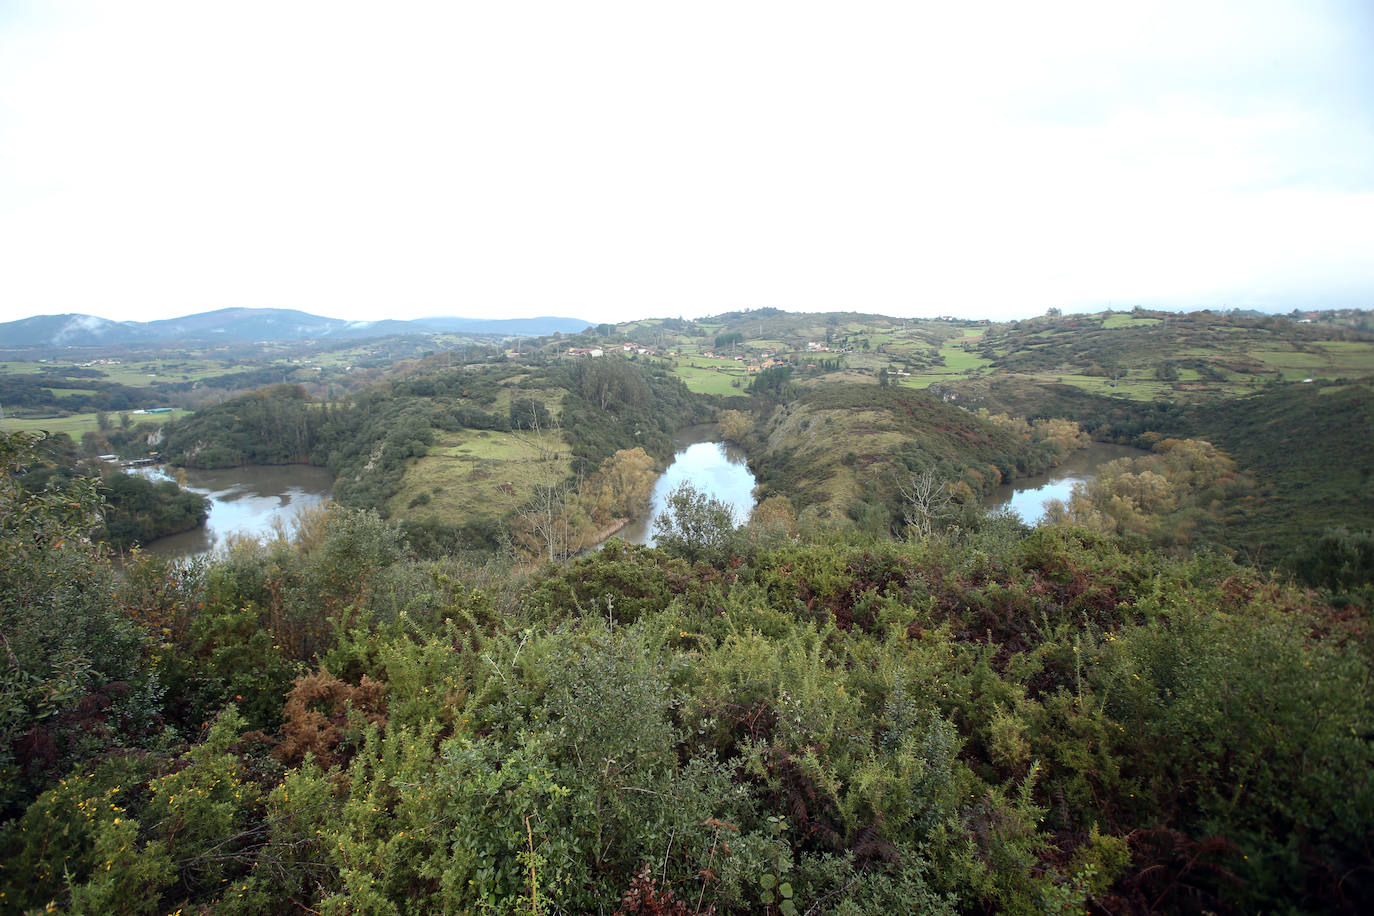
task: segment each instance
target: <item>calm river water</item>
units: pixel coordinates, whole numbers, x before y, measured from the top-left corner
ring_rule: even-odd
[[[731,506],[734,511],[737,525],[746,522],[754,506],[753,491],[755,480],[746,463],[744,452],[736,447],[714,440],[719,434],[714,423],[681,430],[674,439],[678,447],[672,463],[658,479],[653,490],[649,515],[633,522],[618,533],[619,538],[629,543],[653,545],[653,521],[665,508],[667,496],[682,483],[687,482],[706,494]]]
[[[1097,468],[1106,462],[1118,459],[1139,457],[1149,453],[1138,448],[1102,443],[1094,443],[1086,448],[1073,453],[1059,466],[1042,475],[1020,478],[996,488],[984,501],[984,505],[991,509],[1007,508],[1019,515],[1028,524],[1034,525],[1043,519],[1045,504],[1052,499],[1067,501],[1075,483],[1089,481],[1095,476]]]
[[[334,479],[325,469],[301,465],[253,466],[215,470],[185,470],[189,489],[207,496],[211,502],[210,516],[203,527],[156,540],[145,547],[149,552],[174,557],[190,557],[210,552],[236,533],[261,538],[272,534],[278,522],[288,526],[298,512],[328,502]],[[755,480],[740,449],[717,441],[718,431],[714,424],[683,429],[676,438],[679,448],[670,467],[656,480],[649,515],[626,526],[617,536],[630,543],[653,545],[653,519],[664,510],[667,495],[684,481],[733,507],[737,523],[746,522],[753,508]],[[1008,508],[1033,525],[1041,519],[1048,499],[1067,500],[1075,482],[1091,480],[1100,464],[1122,457],[1137,457],[1147,453],[1132,447],[1096,443],[1071,455],[1065,462],[1045,475],[1023,478],[997,488],[985,501],[987,508]],[[166,479],[168,475],[161,467],[143,471],[147,476]]]
[[[179,558],[195,556],[209,552],[222,545],[230,535],[243,534],[258,538],[271,535],[278,521],[288,526],[298,511],[315,507],[329,500],[334,478],[326,469],[302,465],[250,466],[213,470],[186,469],[187,488],[208,497],[211,503],[208,521],[199,528],[155,540],[146,546],[147,552]],[[152,479],[170,479],[164,468],[153,468],[143,472]]]

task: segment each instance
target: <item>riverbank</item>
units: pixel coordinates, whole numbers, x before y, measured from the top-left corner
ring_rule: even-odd
[[[1052,499],[1066,501],[1072,493],[1074,485],[1091,481],[1100,465],[1122,458],[1136,458],[1150,453],[1145,450],[1123,445],[1095,442],[1087,446],[1069,453],[1060,464],[1043,473],[1016,478],[995,488],[983,500],[984,507],[990,510],[1008,510],[1020,516],[1027,524],[1034,525],[1043,518],[1045,505]]]
[[[248,465],[240,467],[209,470],[181,469],[184,488],[204,496],[210,501],[210,510],[203,525],[151,541],[144,546],[146,552],[176,558],[188,558],[212,552],[236,534],[260,539],[274,534],[279,525],[288,525],[298,513],[330,502],[334,479],[326,469],[305,465],[284,465],[266,466]],[[150,479],[173,479],[163,467],[139,470]]]
[[[668,494],[685,483],[728,505],[734,510],[736,523],[741,524],[747,520],[755,504],[754,491],[756,480],[747,463],[745,452],[739,446],[720,441],[720,427],[715,423],[685,427],[673,437],[678,447],[673,460],[655,481],[647,515],[629,521],[622,529],[622,539],[630,543],[653,546],[653,521],[666,507]]]

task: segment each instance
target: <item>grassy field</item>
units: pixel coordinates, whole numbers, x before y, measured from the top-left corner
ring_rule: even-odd
[[[964,347],[963,342],[968,338],[961,338],[945,344],[940,350],[940,354],[944,359],[946,368],[954,372],[966,372],[988,367],[992,363],[976,353]]]
[[[146,387],[157,381],[190,381],[222,375],[235,370],[213,361],[195,360],[154,360],[110,366],[99,367],[105,374],[106,380],[132,387]]]
[[[35,374],[47,368],[48,364],[40,364],[36,362],[26,361],[0,361],[0,374]]]
[[[1167,395],[1174,387],[1169,383],[1141,378],[1123,377],[1115,380],[1099,377],[1065,374],[1039,379],[1043,381],[1057,381],[1095,394],[1137,400],[1149,400]]]
[[[22,431],[31,432],[43,431],[52,434],[67,434],[78,441],[85,432],[94,432],[98,430],[97,414],[93,413],[82,413],[63,417],[18,419],[7,416],[3,422],[3,429],[8,432]],[[162,422],[187,416],[192,412],[178,409],[167,413],[156,415],[156,422]],[[143,415],[137,415],[132,418],[135,424],[152,422],[154,418]],[[118,414],[112,412],[111,419],[118,423]]]
[[[93,380],[120,384],[130,387],[146,387],[157,381],[187,381],[215,377],[240,368],[247,369],[254,366],[232,367],[220,361],[212,360],[179,358],[177,359],[137,361],[86,367],[99,373]],[[0,361],[0,374],[29,374],[45,372],[61,375],[64,370],[73,368],[73,363],[43,363],[24,361]]]
[[[738,370],[730,371],[724,370],[724,361],[710,361],[695,359],[698,369],[689,364],[677,366],[671,373],[683,381],[693,393],[729,396],[742,394],[747,382],[747,372]],[[706,363],[720,363],[723,368],[705,367]],[[732,383],[737,381],[741,384],[737,389]],[[742,365],[737,363],[730,363],[731,367]]]
[[[938,356],[943,360],[944,366],[936,366],[900,378],[899,384],[903,387],[922,389],[934,384],[943,383],[978,375],[984,372],[991,366],[991,362],[964,345],[974,345],[984,333],[983,329],[967,329],[961,334],[949,338],[939,347]]]
[[[570,471],[570,449],[556,431],[538,437],[495,432],[466,430],[444,434],[425,457],[414,462],[405,473],[400,491],[390,500],[389,509],[399,517],[453,524],[482,518],[499,519],[531,498],[537,485],[554,485],[565,479]]]
[[[1102,322],[1102,329],[1137,328],[1160,324],[1163,319],[1152,317],[1135,316],[1129,313],[1110,313]]]
[[[1060,381],[1087,391],[1136,400],[1163,398],[1178,401],[1195,401],[1248,395],[1276,380],[1292,382],[1312,378],[1365,378],[1374,376],[1374,339],[1338,339],[1350,333],[1342,329],[1293,323],[1281,318],[1214,313],[1154,314],[1114,313],[1109,314],[1036,319],[992,327],[978,348],[996,356],[997,365],[990,370],[997,375],[1015,374],[1039,381]],[[947,352],[947,369],[965,371],[972,379],[980,370],[956,353],[953,361]],[[1103,379],[1124,371],[1116,387]]]
[[[1363,341],[1321,341],[1306,344],[1307,349],[1299,350],[1288,348],[1257,348],[1247,351],[1247,355],[1283,372],[1286,379],[1319,376],[1329,378],[1362,378],[1374,375],[1374,344]]]

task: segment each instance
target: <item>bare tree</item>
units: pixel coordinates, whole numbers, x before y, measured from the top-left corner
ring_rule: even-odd
[[[547,412],[541,403],[531,400],[527,411],[513,412],[511,434],[517,441],[530,447],[536,451],[540,460],[546,462],[554,460],[558,457],[557,447],[550,448],[546,439],[546,431],[540,416],[547,416]]]
[[[571,557],[588,545],[593,529],[591,518],[582,506],[582,480],[535,486],[533,497],[517,510],[517,516],[512,525],[512,532],[528,551],[536,556],[546,556],[551,563]]]
[[[564,487],[539,485],[535,489],[534,497],[518,512],[526,533],[541,548],[540,553],[547,551],[548,562],[554,562],[566,554],[566,507],[567,493]]]
[[[897,479],[897,486],[902,499],[902,510],[904,521],[922,539],[929,538],[934,532],[938,522],[949,515],[953,497],[950,484],[931,467],[923,471],[912,473]]]

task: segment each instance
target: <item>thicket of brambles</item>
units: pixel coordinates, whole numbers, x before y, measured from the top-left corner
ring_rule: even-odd
[[[143,556],[117,574],[91,538],[99,496],[77,480],[62,491],[25,489],[17,482],[39,457],[30,437],[7,435],[0,446],[0,850],[0,909],[94,913],[471,913],[1362,912],[1374,901],[1374,719],[1367,592],[1352,584],[1340,606],[1213,553],[1168,556],[1108,512],[1029,532],[1012,518],[987,517],[917,541],[804,522],[776,498],[737,530],[703,497],[682,493],[661,548],[610,546],[567,564],[522,568],[510,560],[416,559],[401,530],[370,512],[337,507],[304,520],[290,541],[238,545],[222,558],[179,565]]]

